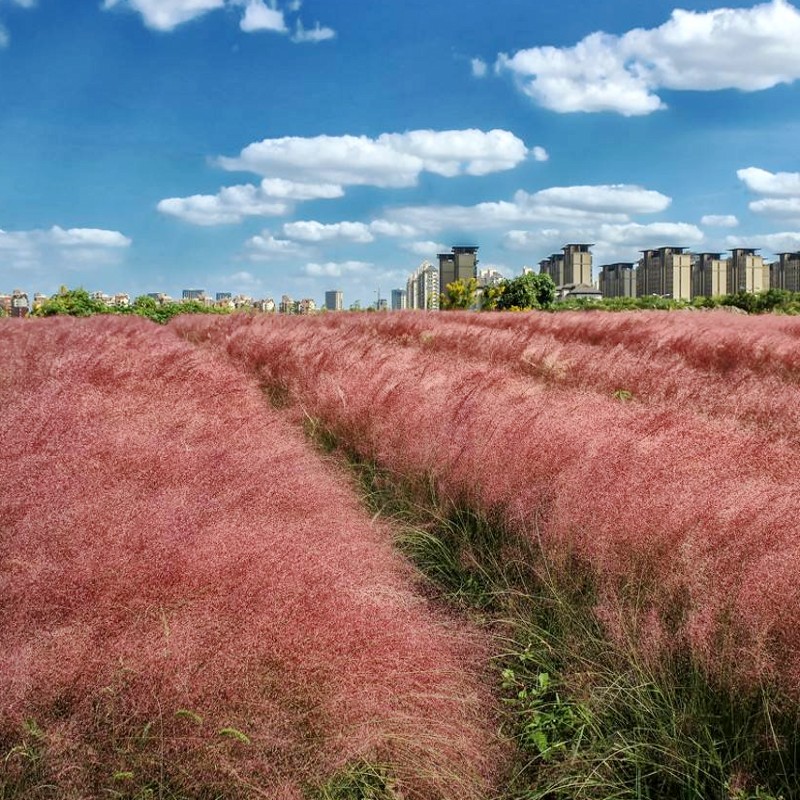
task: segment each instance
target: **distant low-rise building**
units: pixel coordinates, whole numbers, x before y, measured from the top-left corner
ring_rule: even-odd
[[[14,289],[11,296],[10,316],[20,318],[27,317],[30,311],[30,305],[27,293],[19,289]]]

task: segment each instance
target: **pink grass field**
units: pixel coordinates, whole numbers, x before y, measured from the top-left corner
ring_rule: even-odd
[[[310,450],[299,431],[267,404],[257,385],[221,355],[183,342],[167,330],[135,318],[4,320],[0,326],[0,642],[0,776],[8,793],[17,780],[24,796],[98,797],[149,786],[194,796],[301,798],[302,788],[360,760],[390,764],[405,798],[481,798],[487,796],[494,771],[502,759],[480,674],[486,647],[476,634],[436,613],[414,588],[413,572],[391,548],[390,534],[366,515],[349,485]],[[270,326],[239,324],[238,335],[263,339]],[[278,348],[301,371],[298,340]],[[388,407],[380,429],[389,424],[396,407]]]
[[[303,412],[323,420],[346,444],[405,478],[431,475],[442,496],[500,519],[513,533],[540,541],[552,562],[571,568],[576,559],[591,575],[597,587],[596,612],[612,639],[653,662],[671,653],[687,655],[721,685],[750,688],[772,682],[797,700],[800,683],[800,551],[799,440],[800,322],[776,317],[750,318],[718,313],[408,314],[325,315],[315,319],[243,316],[224,319],[179,318],[172,329],[194,342],[215,344],[266,384],[286,389]]]

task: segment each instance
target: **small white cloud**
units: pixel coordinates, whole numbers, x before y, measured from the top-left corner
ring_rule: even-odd
[[[750,210],[756,213],[769,216],[787,219],[796,219],[800,220],[800,197],[791,197],[789,198],[768,198],[752,202],[749,205]]]
[[[549,154],[546,149],[540,146],[534,146],[531,151],[531,153],[535,161],[540,162],[545,162],[549,160]]]
[[[241,30],[245,32],[267,31],[279,33],[287,33],[287,28],[283,12],[275,7],[269,7],[261,0],[248,0],[240,24]]]
[[[314,277],[341,277],[347,275],[358,274],[363,273],[371,269],[373,265],[367,262],[355,261],[339,262],[311,263],[306,264],[303,271],[308,275]]]
[[[366,223],[345,221],[329,224],[312,221],[298,221],[284,224],[283,229],[284,235],[293,240],[307,242],[317,242],[338,240],[349,241],[355,243],[368,243],[374,241],[374,236]]]
[[[121,5],[128,7],[140,14],[146,26],[153,29],[166,32],[171,31],[180,25],[197,18],[211,11],[223,8],[226,0],[104,0],[102,8],[107,10]]]
[[[496,71],[511,73],[522,91],[542,106],[561,113],[610,111],[629,116],[649,114],[665,107],[657,92],[662,89],[704,91],[727,89],[758,91],[800,79],[800,52],[796,45],[800,32],[800,12],[786,0],[774,0],[747,8],[719,8],[704,13],[675,9],[666,23],[654,29],[634,29],[620,36],[595,31],[572,47],[536,47],[498,56]]]
[[[755,167],[749,167],[737,170],[737,177],[753,192],[770,196],[782,197],[789,196],[800,196],[800,172],[782,172],[774,173]]]
[[[197,195],[164,199],[158,203],[158,210],[165,214],[171,215],[193,224],[207,226],[237,223],[250,216],[284,216],[293,210],[295,202],[316,199],[334,199],[343,196],[343,188],[333,184],[316,184],[296,182],[280,179],[264,179],[258,187],[251,184],[224,187],[215,195]]]
[[[262,234],[254,236],[247,240],[245,244],[248,259],[252,261],[266,261],[279,260],[283,258],[294,258],[303,257],[308,255],[307,249],[292,241],[285,239],[277,239],[267,231],[263,231]]]
[[[479,78],[483,78],[487,75],[488,69],[487,63],[482,58],[471,58],[471,68],[473,77]]]
[[[738,226],[739,222],[738,218],[734,215],[704,215],[701,219],[701,224],[706,226],[713,227],[732,228]]]
[[[297,43],[318,43],[324,41],[330,40],[336,37],[336,31],[329,27],[321,26],[319,22],[315,23],[314,27],[310,28],[304,28],[302,22],[298,19],[295,26],[295,31],[291,37],[291,41]]]
[[[416,186],[421,173],[428,172],[447,177],[465,174],[482,175],[514,168],[527,157],[525,143],[508,131],[467,129],[443,131],[417,130],[399,134],[385,133],[374,139],[364,136],[285,137],[253,143],[244,148],[238,157],[221,157],[218,163],[229,171],[248,171],[267,177],[280,177],[298,181],[321,182],[342,185],[367,185],[389,188]]]
[[[0,23],[0,48],[4,48],[8,46],[10,39],[7,29]]]
[[[448,252],[450,248],[443,244],[430,240],[428,241],[416,241],[402,245],[403,249],[424,258],[432,259],[438,254],[444,252]]]

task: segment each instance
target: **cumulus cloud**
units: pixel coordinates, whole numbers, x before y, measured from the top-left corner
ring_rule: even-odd
[[[540,146],[534,146],[531,150],[531,154],[534,160],[538,162],[544,162],[549,160],[549,154],[546,149]]]
[[[240,23],[241,30],[250,33],[266,31],[281,34],[288,34],[290,30],[285,13],[295,14],[300,10],[300,4],[293,1],[286,4],[285,9],[274,0],[104,0],[102,8],[108,10],[118,6],[128,8],[140,14],[146,26],[157,31],[169,32],[181,25],[216,10],[234,7],[242,8]],[[317,23],[312,29],[305,29],[301,20],[295,19],[294,34],[290,37],[292,42],[318,42],[335,37],[335,31]],[[22,5],[29,5],[28,0],[23,0]]]
[[[404,249],[414,254],[425,258],[432,259],[439,253],[448,252],[451,248],[441,243],[429,240],[427,241],[418,241],[412,242],[402,245]]]
[[[800,250],[800,231],[796,232],[789,231],[743,237],[733,236],[726,237],[726,243],[729,248],[743,247],[763,249],[773,253],[788,252],[795,252]]]
[[[243,149],[238,157],[221,157],[218,162],[227,170],[251,172],[265,176],[287,178],[292,180],[324,182],[342,185],[369,185],[387,188],[416,186],[421,172],[429,172],[447,177],[464,174],[481,175],[514,168],[526,158],[528,151],[522,140],[506,130],[483,131],[468,129],[443,131],[417,130],[399,134],[383,134],[376,138],[348,135],[341,136],[285,137],[252,143]]]
[[[420,230],[432,232],[447,229],[487,229],[534,222],[549,222],[572,224],[584,221],[628,224],[631,215],[661,212],[671,204],[671,198],[658,192],[633,185],[619,184],[588,186],[552,187],[532,194],[519,190],[510,201],[485,202],[472,206],[414,206],[395,209],[388,213],[393,219],[413,226]]]
[[[754,201],[749,204],[749,208],[754,212],[760,214],[787,219],[796,219],[800,220],[800,197],[792,197],[790,198],[768,198]]]
[[[472,75],[477,78],[482,78],[486,76],[488,71],[488,65],[482,58],[471,58],[471,67]]]
[[[284,224],[282,233],[290,239],[306,242],[318,242],[338,240],[356,243],[368,243],[374,241],[374,237],[367,224],[359,222],[349,222],[345,221],[330,224],[326,224],[315,221],[298,221]]]
[[[294,241],[276,238],[266,230],[261,233],[247,240],[245,244],[246,256],[250,261],[269,261],[308,256],[308,250]]]
[[[261,0],[248,0],[240,24],[240,29],[246,32],[267,31],[282,33],[288,32],[283,12],[277,8],[268,6]]]
[[[766,170],[754,167],[749,167],[737,170],[737,177],[752,191],[756,193],[775,197],[800,196],[800,172],[783,172],[773,173]]]
[[[192,224],[207,226],[237,223],[250,216],[284,216],[292,211],[296,202],[317,199],[334,199],[343,196],[343,188],[334,184],[318,184],[294,182],[281,179],[264,179],[259,186],[248,184],[224,187],[215,195],[195,195],[187,197],[166,198],[158,203],[158,210],[165,214],[177,217]]]
[[[666,106],[657,92],[662,89],[705,91],[727,89],[758,92],[800,78],[800,52],[796,45],[800,32],[800,12],[786,0],[773,0],[747,8],[720,8],[705,13],[676,9],[666,23],[654,29],[634,29],[620,36],[597,32],[589,35],[572,47],[536,47],[498,56],[495,67],[498,73],[509,73],[515,78],[522,91],[542,106],[561,113],[610,111],[628,116],[649,114]]]
[[[305,265],[304,270],[305,274],[314,277],[341,277],[347,275],[363,273],[369,270],[373,265],[367,262],[357,261],[346,261],[342,262],[309,263]]]
[[[300,20],[297,20],[291,40],[296,43],[317,43],[329,40],[336,37],[336,31],[329,27],[325,26],[321,26],[319,22],[315,23],[314,27],[310,28],[305,28]]]
[[[734,215],[704,215],[701,219],[701,224],[706,226],[728,228],[737,227],[739,223],[738,218]]]
[[[65,229],[58,226],[45,230],[11,231],[0,230],[0,251],[6,264],[13,269],[27,269],[39,272],[48,269],[67,270],[80,265],[111,265],[117,263],[122,252],[131,246],[132,240],[118,231],[91,228],[75,228]]]

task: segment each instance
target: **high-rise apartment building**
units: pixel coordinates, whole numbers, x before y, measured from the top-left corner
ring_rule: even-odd
[[[561,253],[555,253],[538,264],[540,273],[550,275],[557,287],[563,286],[592,285],[592,255],[590,249],[593,245],[584,243],[575,243],[564,245]]]
[[[450,253],[438,254],[439,266],[439,292],[444,293],[448,284],[458,280],[465,282],[476,276],[478,260],[477,256],[478,246],[453,246]]]
[[[690,301],[692,293],[691,277],[692,255],[682,247],[664,247],[656,249],[643,250],[637,269],[637,296],[657,295],[662,297]]]
[[[439,288],[440,282],[439,271],[434,265],[427,261],[423,261],[419,267],[408,279],[406,291],[406,303],[408,308],[424,310],[439,310]]]
[[[539,273],[549,275],[552,279],[556,286],[560,286],[565,283],[564,258],[564,253],[555,253],[539,262]]]
[[[391,293],[391,310],[405,310],[407,306],[407,290],[399,289],[393,289]]]
[[[342,290],[329,290],[325,292],[325,309],[328,311],[343,311],[343,294]]]
[[[717,297],[727,294],[727,261],[721,258],[721,253],[706,252],[697,254],[692,264],[692,297]]]
[[[618,262],[607,264],[600,267],[599,278],[599,289],[603,298],[626,297],[636,297],[636,265],[631,262]]]
[[[763,291],[769,288],[769,267],[764,262],[763,257],[757,254],[756,249],[750,248],[736,248],[731,250],[731,255],[727,261],[727,294],[733,294],[740,291],[755,293]]]
[[[773,288],[783,289],[794,292],[800,292],[800,252],[785,252],[778,254],[778,260],[770,265],[770,287]]]

